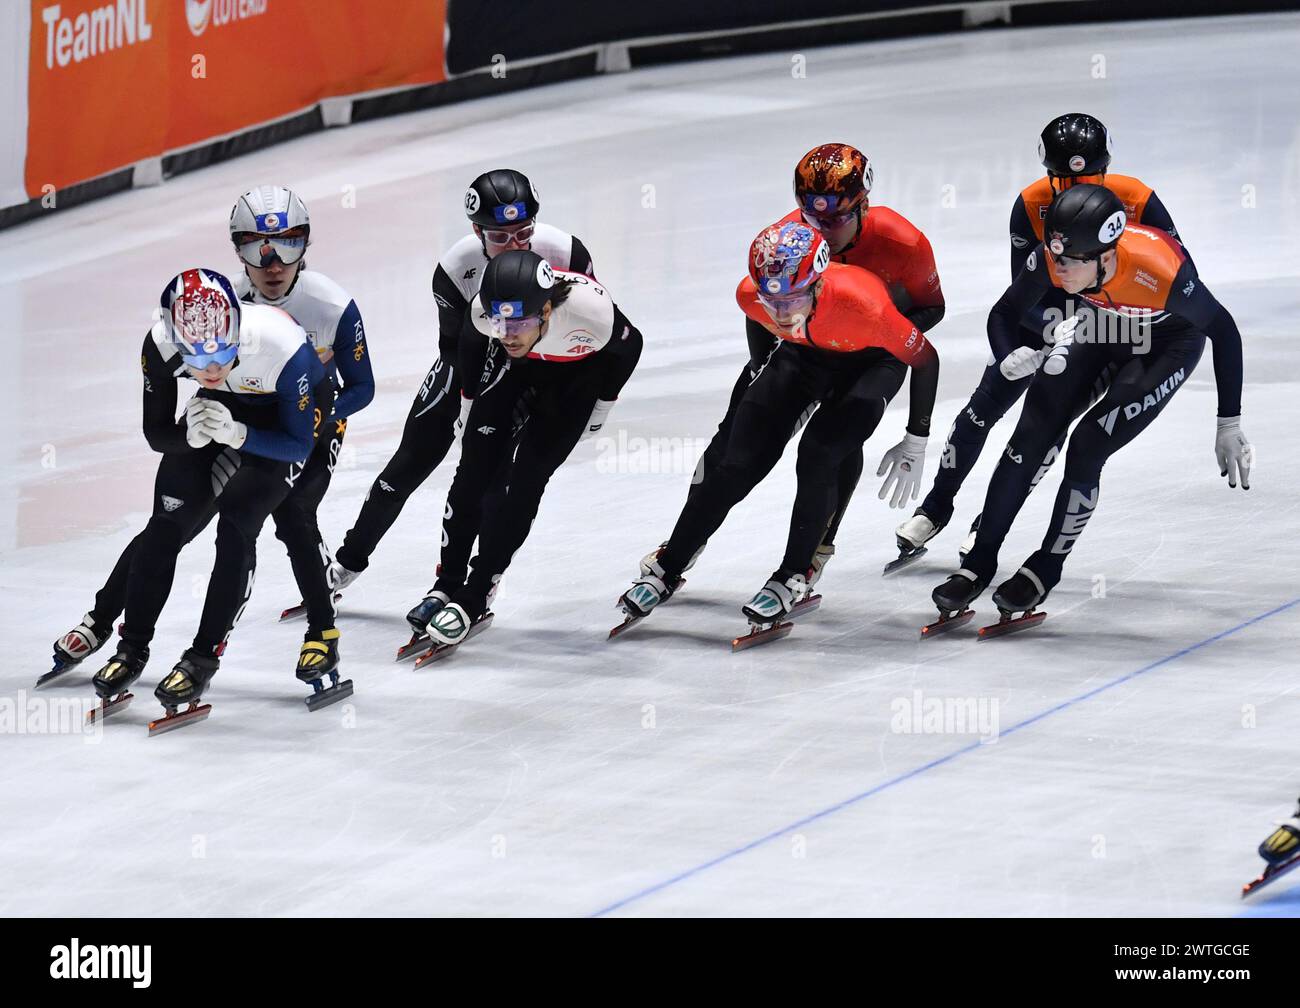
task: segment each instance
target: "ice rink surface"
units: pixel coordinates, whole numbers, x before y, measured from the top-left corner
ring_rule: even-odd
[[[0,548],[8,731],[0,736],[0,912],[7,914],[615,914],[1166,915],[1300,912],[1300,885],[1242,907],[1238,888],[1261,867],[1254,848],[1298,793],[1300,594],[1295,432],[1300,426],[1300,75],[1295,66],[1300,17],[1264,16],[962,34],[806,51],[806,78],[793,77],[791,52],[670,66],[532,90],[321,133],[0,234],[0,308],[9,325],[10,364],[4,371]],[[875,464],[904,430],[905,393],[867,446],[867,470],[821,586],[826,602],[784,642],[733,656],[727,643],[745,627],[738,608],[778,564],[793,493],[793,454],[730,516],[675,601],[621,641],[604,641],[641,554],[666,537],[746,351],[733,293],[751,236],[791,207],[791,166],[812,145],[838,139],[863,147],[875,165],[873,200],[909,216],[933,241],[949,309],[933,336],[943,363],[927,487],[950,419],[974,387],[987,353],[983,319],[1007,281],[1007,218],[1014,195],[1038,175],[1037,133],[1066,110],[1097,114],[1115,134],[1114,170],[1146,179],[1169,207],[1206,283],[1234,314],[1246,341],[1244,426],[1258,453],[1251,491],[1229,491],[1213,459],[1215,396],[1210,354],[1162,418],[1106,468],[1100,505],[1035,633],[980,644],[969,632],[921,644],[931,588],[949,573],[1015,414],[998,427],[931,554],[895,579],[880,579],[901,516],[876,499]],[[582,236],[619,305],[646,335],[646,351],[600,442],[585,442],[553,479],[530,538],[502,584],[495,626],[452,659],[420,671],[391,662],[408,610],[430,584],[454,453],[416,496],[340,609],[345,673],[356,681],[354,702],[309,715],[292,671],[303,627],[275,617],[298,597],[281,544],[264,531],[255,593],[210,690],[208,722],[151,740],[152,688],[191,640],[212,555],[211,529],[185,552],[135,705],[98,736],[42,731],[28,703],[83,701],[106,650],[50,692],[31,693],[56,637],[78,621],[118,553],[146,521],[156,460],[140,434],[137,350],[163,282],[184,266],[238,267],[225,235],[230,204],[252,184],[286,183],[308,200],[314,222],[310,262],[353,293],[367,322],[379,394],[351,423],[344,455],[320,514],[335,546],[396,443],[411,398],[437,351],[430,274],[440,253],[466,232],[461,194],[481,170],[522,168],[541,191],[542,219]],[[1005,577],[1040,540],[1060,468],[1032,498],[1002,553]],[[929,716],[945,707],[978,712],[977,725]]]

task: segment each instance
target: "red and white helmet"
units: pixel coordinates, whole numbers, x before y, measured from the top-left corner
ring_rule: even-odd
[[[784,297],[809,291],[826,270],[831,260],[830,247],[819,231],[799,221],[768,225],[750,244],[749,273],[760,297]]]
[[[184,362],[191,367],[202,369],[210,363],[228,364],[237,356],[239,347],[241,305],[228,278],[214,270],[203,268],[187,269],[173,278],[164,290],[160,299],[160,312],[170,340],[176,345]]]

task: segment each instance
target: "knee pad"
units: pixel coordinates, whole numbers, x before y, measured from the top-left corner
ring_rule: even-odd
[[[1017,396],[1008,403],[980,388],[976,390],[957,419],[957,424],[965,420],[985,433],[1003,417]]]
[[[248,522],[238,516],[224,514],[219,517],[216,538],[216,548],[219,554],[223,549],[235,547],[247,555],[254,555],[258,530],[250,527]]]
[[[306,521],[290,518],[286,520],[275,521],[275,535],[286,547],[290,553],[303,549],[315,550],[316,546],[321,540],[318,524],[315,520]]]
[[[165,515],[155,515],[150,518],[143,532],[143,538],[149,547],[167,550],[178,553],[183,545],[188,539],[186,533],[191,531],[182,527]]]
[[[800,442],[796,464],[796,471],[799,481],[830,482],[837,478],[842,458],[827,445],[821,443],[815,439],[806,439]]]
[[[1080,425],[1070,440],[1066,454],[1064,472],[1064,478],[1071,482],[1092,484],[1098,482],[1105,464],[1109,457],[1109,446],[1103,437],[1091,434],[1086,425]]]

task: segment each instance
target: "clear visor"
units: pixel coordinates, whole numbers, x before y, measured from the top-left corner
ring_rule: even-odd
[[[481,232],[486,242],[493,245],[502,246],[514,242],[522,244],[530,242],[534,234],[535,228],[535,221],[527,221],[507,229],[497,229],[481,228]]]
[[[517,317],[507,319],[500,316],[491,316],[490,323],[493,337],[499,339],[510,336],[531,332],[540,324],[541,316],[536,315]]]
[[[783,322],[802,315],[806,317],[812,307],[814,297],[811,291],[803,291],[789,294],[773,295],[758,291],[758,299],[765,309],[775,320]]]
[[[819,231],[837,230],[847,225],[855,220],[859,208],[855,208],[845,212],[833,214],[817,214],[807,210],[800,211],[804,222]]]
[[[182,353],[181,358],[186,366],[197,371],[202,371],[212,364],[224,367],[235,359],[238,354],[239,346],[233,345],[211,353],[188,354]]]
[[[1065,255],[1058,255],[1048,249],[1048,252],[1055,266],[1062,269],[1075,269],[1091,263],[1095,261],[1098,256],[1077,257]]]
[[[235,236],[235,244],[240,258],[249,265],[261,268],[267,267],[277,260],[284,265],[292,265],[300,260],[304,255],[308,240],[306,234],[289,232],[284,234],[272,235],[260,235],[248,233],[241,233]]]

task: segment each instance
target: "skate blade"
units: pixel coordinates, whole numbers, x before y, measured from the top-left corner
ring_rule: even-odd
[[[36,682],[34,689],[40,689],[52,681],[70,671],[78,666],[81,662],[69,663],[64,663],[56,660],[54,669],[40,676]]]
[[[754,625],[748,634],[733,639],[732,644],[733,653],[782,639],[790,634],[793,628],[793,622],[783,622],[764,628],[760,626]]]
[[[132,693],[125,693],[108,700],[101,700],[100,704],[86,714],[86,724],[102,723],[110,714],[117,713],[125,709],[134,698]]]
[[[185,726],[205,720],[211,712],[211,704],[198,705],[192,703],[186,711],[170,713],[159,719],[149,722],[148,728],[150,737],[172,731]]]
[[[300,603],[282,611],[279,618],[279,622],[285,622],[305,616],[307,609],[305,602]],[[342,592],[338,592],[333,595],[333,603],[336,604],[342,599]]]
[[[396,654],[396,661],[401,662],[422,652],[428,648],[430,640],[428,633],[412,634],[410,641],[398,648]]]
[[[822,595],[818,594],[813,594],[795,604],[787,618],[793,620],[813,612],[819,608],[822,600]]]
[[[483,631],[489,628],[494,618],[494,613],[488,612],[473,623],[463,639],[454,643],[439,643],[430,648],[416,660],[414,667],[418,669],[448,656],[465,643]]]
[[[1014,619],[1009,616],[1003,616],[998,623],[979,628],[978,635],[979,639],[984,640],[1008,635],[1035,627],[1045,619],[1047,613],[1030,611],[1024,615]]]
[[[353,680],[343,680],[328,687],[316,687],[315,691],[304,700],[308,710],[313,712],[353,695]]]
[[[645,619],[648,614],[644,615],[635,615],[627,612],[626,617],[622,623],[612,628],[608,633],[607,640],[615,639]]]
[[[941,615],[940,619],[921,628],[920,639],[924,640],[938,636],[956,629],[970,622],[975,613],[973,609],[967,609],[953,616]]]
[[[1290,859],[1278,865],[1266,869],[1260,876],[1243,886],[1241,895],[1243,899],[1258,891],[1288,872],[1300,865],[1300,853]]]
[[[885,565],[882,571],[882,576],[888,576],[901,570],[909,566],[917,560],[924,556],[928,551],[927,547],[922,546],[915,551],[899,557]]]

